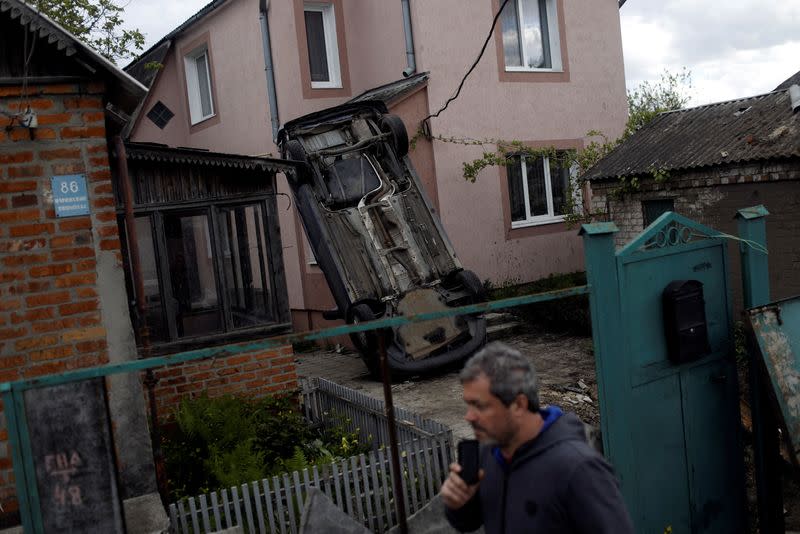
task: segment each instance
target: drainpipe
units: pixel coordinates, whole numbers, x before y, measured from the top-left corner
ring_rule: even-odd
[[[141,354],[142,359],[150,358],[152,351],[149,330],[146,319],[146,308],[144,296],[144,286],[133,207],[134,201],[133,186],[128,171],[126,150],[122,136],[114,136],[114,145],[117,157],[119,184],[121,188],[125,210],[124,218],[129,251],[129,259],[131,263],[131,276],[134,288],[137,314],[138,337],[142,347]],[[167,498],[168,492],[166,470],[163,452],[161,448],[161,441],[155,389],[158,380],[151,369],[147,369],[145,376],[144,383],[147,388],[150,412],[150,427],[157,486],[163,502]]]
[[[416,73],[416,65],[411,16],[410,5],[409,0],[401,0],[403,15],[404,29],[406,48],[407,62],[408,66],[403,72],[404,77],[408,77]]]
[[[272,59],[271,44],[268,16],[269,6],[269,0],[262,0],[261,4],[259,17],[262,34],[262,40],[267,87],[271,120],[273,141],[277,142],[278,133],[280,126],[274,71]]]

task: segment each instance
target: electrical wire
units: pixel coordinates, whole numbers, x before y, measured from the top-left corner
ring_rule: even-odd
[[[449,98],[445,103],[442,108],[435,113],[429,115],[422,120],[423,123],[427,122],[430,118],[437,118],[442,112],[446,110],[450,103],[458,98],[466,80],[476,67],[481,59],[487,47],[493,33],[498,20],[509,0],[503,0],[498,11],[495,15],[489,32],[485,40],[477,57],[462,79],[454,95]]]

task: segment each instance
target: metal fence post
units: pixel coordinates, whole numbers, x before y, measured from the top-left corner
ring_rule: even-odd
[[[757,491],[759,527],[761,532],[785,532],[778,435],[779,423],[772,408],[768,389],[769,383],[764,379],[763,368],[758,356],[759,351],[751,341],[748,346],[749,362],[750,396],[755,468]],[[738,210],[737,214],[741,261],[743,290],[743,303],[745,309],[767,304],[770,300],[768,257],[762,247],[766,247],[766,217],[769,213],[763,205]]]
[[[619,230],[614,223],[583,224],[579,234],[583,237],[587,279],[589,288],[592,331],[598,390],[602,436],[605,455],[614,466],[622,485],[622,489],[632,516],[634,511],[635,497],[626,492],[626,480],[633,476],[634,457],[626,427],[627,423],[617,399],[619,394],[629,389],[629,365],[625,349],[623,327],[621,323],[620,292],[614,234]]]

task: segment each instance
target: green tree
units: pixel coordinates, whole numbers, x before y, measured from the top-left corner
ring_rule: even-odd
[[[653,82],[645,81],[627,93],[629,114],[625,130],[622,137],[624,139],[651,121],[660,113],[683,108],[689,101],[688,92],[691,88],[691,72],[684,67],[679,73],[673,73],[666,70],[662,73],[658,81]]]
[[[144,47],[144,35],[137,29],[123,29],[123,17],[125,6],[113,0],[28,0],[31,4],[112,62],[136,56]]]

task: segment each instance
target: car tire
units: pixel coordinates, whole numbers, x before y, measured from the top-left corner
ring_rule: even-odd
[[[364,332],[350,333],[351,340],[360,354],[372,378],[376,378],[380,376],[380,364],[378,351],[379,339],[378,335],[382,335],[377,331],[368,331]],[[371,321],[377,318],[370,305],[363,303],[359,303],[351,307],[348,314],[348,323],[355,324]]]
[[[484,302],[487,300],[486,290],[480,280],[474,272],[470,270],[463,270],[456,273],[454,279],[469,292],[473,299],[473,303]]]
[[[309,160],[307,155],[300,142],[296,140],[289,140],[284,142],[283,147],[283,157],[286,159],[302,163],[302,164],[297,170],[296,180],[298,183],[302,183],[306,182],[310,172],[309,165]],[[293,178],[289,177],[290,181]]]
[[[402,158],[408,153],[409,143],[407,131],[402,119],[396,115],[388,114],[381,119],[380,126],[382,131],[391,134],[393,147],[398,157]]]

